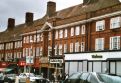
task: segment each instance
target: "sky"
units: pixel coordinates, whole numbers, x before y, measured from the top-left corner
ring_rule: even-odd
[[[79,4],[83,2],[83,0],[0,0],[0,32],[4,31],[5,29],[6,31],[8,18],[13,18],[15,19],[15,23],[16,25],[21,24],[25,22],[25,14],[26,12],[30,12],[34,13],[34,20],[41,18],[45,15],[46,11],[47,3],[48,1],[52,1],[56,2],[56,8],[57,12],[59,10],[63,10],[61,9],[67,8],[71,6],[73,6]]]
[[[15,20],[15,24],[17,25],[21,24],[25,22],[25,14],[26,12],[30,12],[34,13],[34,20],[41,18],[45,15],[46,11],[47,3],[48,1],[52,1],[56,2],[56,9],[57,11],[71,6],[82,3],[83,0],[1,0],[0,3],[0,32],[4,31],[8,28],[7,27],[8,18],[14,18]]]

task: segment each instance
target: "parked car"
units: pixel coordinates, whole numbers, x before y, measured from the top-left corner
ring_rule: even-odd
[[[121,83],[121,77],[117,76],[114,76],[106,74],[93,72],[84,72],[80,73],[74,73],[71,75],[66,79],[61,83]]]
[[[49,83],[47,79],[46,79],[41,76],[36,76],[35,74],[31,73],[22,73],[18,76],[19,78],[19,82],[26,82],[27,79],[29,79],[31,83]]]

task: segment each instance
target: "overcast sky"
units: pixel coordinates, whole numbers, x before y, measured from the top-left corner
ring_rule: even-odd
[[[24,23],[25,19],[25,13],[28,12],[33,12],[34,14],[34,19],[38,19],[45,15],[47,3],[48,1],[52,1],[56,2],[57,11],[58,10],[60,10],[74,5],[79,4],[83,2],[83,0],[0,0],[0,32],[5,30],[7,25],[8,18],[14,18],[16,23],[16,25],[23,23]]]
[[[23,23],[24,23],[25,19],[25,13],[28,12],[33,12],[34,14],[34,19],[38,19],[45,15],[46,11],[47,2],[49,1],[53,1],[56,2],[57,10],[60,10],[76,4],[82,3],[82,0],[0,0],[0,32],[5,30],[7,25],[8,18],[14,18],[15,20],[16,25]]]

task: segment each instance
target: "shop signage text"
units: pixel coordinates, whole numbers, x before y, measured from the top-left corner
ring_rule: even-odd
[[[92,58],[102,58],[102,55],[99,55],[95,54],[97,55],[92,55]]]
[[[63,59],[50,59],[50,63],[63,63]]]

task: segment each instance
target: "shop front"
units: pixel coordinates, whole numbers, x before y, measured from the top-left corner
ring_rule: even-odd
[[[63,56],[52,56],[54,57],[49,57],[49,74],[50,76],[48,77],[51,77],[51,75],[56,75],[53,77],[58,77],[60,75],[61,77],[64,73],[64,60]],[[57,80],[57,78],[54,79]]]
[[[84,71],[89,72],[87,71],[92,72],[99,72],[113,74],[117,75],[121,75],[120,65],[121,63],[121,59],[120,60],[119,58],[121,58],[121,52],[121,51],[113,51],[109,52],[97,52],[83,53],[67,54],[65,54],[65,73],[69,74],[69,75],[75,72],[86,72]],[[117,59],[118,57],[118,60]]]
[[[47,57],[41,57],[40,60],[40,65],[41,63],[40,67],[40,71],[44,78],[48,78],[49,74],[48,72],[49,70],[49,58]]]

